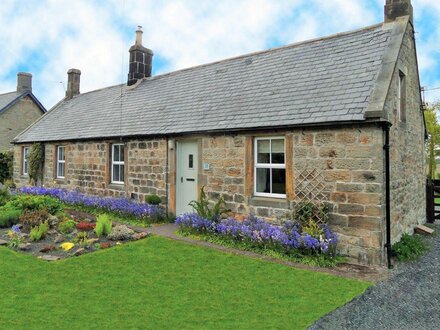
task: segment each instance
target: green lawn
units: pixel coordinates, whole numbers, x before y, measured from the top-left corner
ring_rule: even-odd
[[[368,287],[368,283],[344,279],[324,274],[295,269],[281,265],[195,246],[158,237],[152,237],[145,240],[90,254],[53,263],[44,262],[31,256],[14,252],[4,247],[0,248],[0,327],[4,329],[89,329],[174,328],[278,328],[302,329],[325,314],[349,301]]]

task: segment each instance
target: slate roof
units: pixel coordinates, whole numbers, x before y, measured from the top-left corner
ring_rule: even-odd
[[[46,109],[44,107],[36,98],[32,93],[28,91],[21,93],[14,91],[15,92],[3,93],[5,94],[0,94],[0,114],[8,109],[22,98],[28,95],[35,101],[40,108],[43,113],[46,113]]]
[[[71,140],[109,137],[177,134],[210,131],[225,131],[311,124],[364,121],[369,99],[382,66],[382,60],[387,49],[393,29],[380,24],[367,28],[229,59],[148,78],[133,86],[118,85],[78,95],[70,100],[63,100],[31,127],[16,138],[15,142]]]

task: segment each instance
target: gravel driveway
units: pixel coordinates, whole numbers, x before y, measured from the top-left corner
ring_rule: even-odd
[[[392,271],[392,275],[389,279],[370,288],[362,295],[340,308],[318,320],[310,329],[411,329],[440,329],[440,225],[437,224],[435,230],[437,235],[429,239],[431,243],[431,250],[418,261],[405,264]]]

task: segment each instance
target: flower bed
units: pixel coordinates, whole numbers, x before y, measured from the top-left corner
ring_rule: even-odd
[[[281,226],[270,224],[261,219],[254,217],[250,217],[242,222],[230,218],[219,222],[215,222],[193,213],[177,217],[176,223],[182,233],[190,234],[213,235],[218,238],[226,240],[227,242],[244,243],[251,248],[263,250],[272,250],[287,255],[308,255],[334,257],[338,240],[337,235],[330,230],[327,225],[320,225],[322,234],[316,237],[304,232],[300,225],[292,221],[287,221]]]
[[[66,189],[25,186],[18,188],[18,193],[37,195],[44,195],[54,197],[69,205],[91,207],[106,211],[114,212],[139,218],[149,218],[154,221],[159,221],[165,218],[165,211],[159,206],[140,203],[124,198],[103,197],[86,195],[78,191],[71,191]]]

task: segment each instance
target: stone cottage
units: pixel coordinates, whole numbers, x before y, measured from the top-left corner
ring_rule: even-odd
[[[21,72],[17,74],[17,87],[16,91],[0,94],[0,152],[3,152],[13,148],[13,144],[10,143],[17,135],[34,122],[47,111],[44,107],[32,93],[32,74]]]
[[[324,201],[330,206],[330,226],[340,234],[340,251],[362,263],[385,264],[387,247],[416,225],[425,221],[424,126],[411,4],[409,0],[386,0],[385,22],[357,30],[245,55],[152,77],[151,72],[153,52],[142,45],[142,30],[136,31],[136,42],[130,49],[128,83],[80,94],[80,70],[69,70],[67,96],[41,119],[16,138],[14,176],[16,184],[28,184],[28,179],[23,170],[24,150],[37,141],[45,144],[45,160],[44,185],[81,190],[90,194],[121,196],[142,200],[147,194],[158,194],[169,213],[180,214],[191,211],[188,203],[196,198],[203,185],[212,201],[223,196],[234,213],[246,215],[251,213],[274,220],[291,210],[302,199]]]

